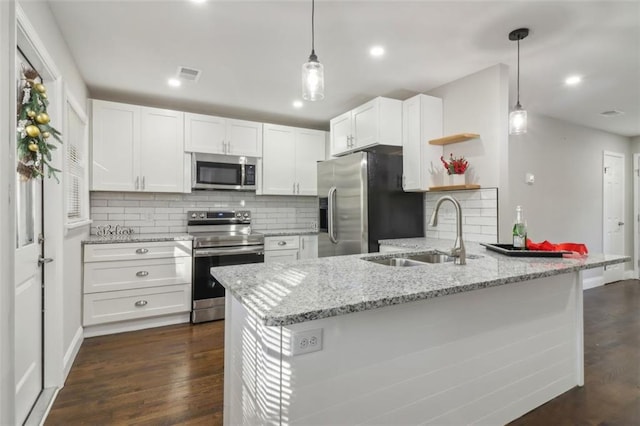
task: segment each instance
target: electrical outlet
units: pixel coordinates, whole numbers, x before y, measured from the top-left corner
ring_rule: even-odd
[[[292,355],[299,355],[322,350],[322,339],[323,329],[314,329],[312,330],[293,332],[291,336],[291,341]]]

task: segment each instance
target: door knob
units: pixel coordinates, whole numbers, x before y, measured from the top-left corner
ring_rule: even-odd
[[[47,263],[49,263],[53,261],[55,259],[51,258],[46,258],[40,255],[38,258],[38,265],[41,266]]]

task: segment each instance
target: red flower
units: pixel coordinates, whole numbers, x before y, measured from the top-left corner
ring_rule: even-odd
[[[445,161],[443,156],[440,157],[442,163],[444,167],[449,175],[454,174],[464,174],[468,167],[468,162],[461,156],[454,159],[453,154],[450,154],[449,162]]]

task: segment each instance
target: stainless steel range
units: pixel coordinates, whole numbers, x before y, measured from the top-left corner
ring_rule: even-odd
[[[194,237],[193,244],[193,261],[192,296],[193,300],[191,320],[195,323],[215,320],[224,318],[225,302],[225,289],[210,273],[210,267],[234,265],[252,263],[259,263],[264,261],[264,235],[251,232],[251,212],[245,210],[227,211],[189,211],[187,232]]]

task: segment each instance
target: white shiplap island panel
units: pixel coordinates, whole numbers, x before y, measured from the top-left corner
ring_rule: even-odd
[[[235,284],[244,290],[235,293],[228,268],[213,268],[212,273],[228,287],[225,350],[225,424],[275,424],[279,425],[342,424],[504,424],[573,387],[583,383],[582,304],[581,269],[625,261],[626,257],[593,255],[586,259],[529,259],[516,261],[475,248],[470,251],[483,255],[466,266],[432,265],[425,267],[394,268],[368,263],[355,256],[275,265],[235,275]],[[322,328],[324,345],[321,351],[292,357],[289,342],[293,332]],[[454,291],[444,297],[446,287],[469,288],[470,273],[476,275],[475,291]],[[323,280],[313,277],[311,265],[330,265]],[[250,304],[249,287],[262,302],[260,311]],[[360,263],[377,267],[377,273],[362,273]],[[348,301],[350,307],[341,312],[335,301]],[[283,310],[301,301],[288,317]],[[316,305],[333,301],[326,312]],[[523,273],[518,281],[510,275],[516,271]],[[313,294],[302,298],[307,284]],[[280,267],[280,279],[269,271]],[[357,281],[357,277],[375,278],[375,281]],[[342,274],[342,281],[330,281]],[[358,293],[362,304],[354,303]]]

